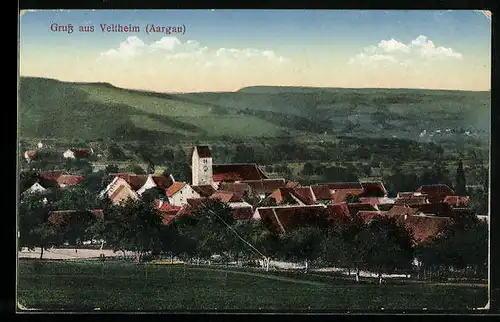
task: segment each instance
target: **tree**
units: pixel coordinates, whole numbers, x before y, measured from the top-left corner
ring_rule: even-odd
[[[455,191],[456,195],[460,196],[464,196],[467,195],[466,186],[466,180],[464,171],[463,166],[463,162],[459,161],[457,168],[455,180]]]
[[[88,211],[79,211],[72,213],[58,213],[51,215],[49,224],[52,226],[56,239],[56,243],[60,245],[67,242],[71,245],[77,245],[81,242],[88,240],[93,239],[94,235],[92,228],[97,220],[96,216]]]
[[[416,257],[421,262],[424,269],[431,272],[441,272],[442,270],[459,269],[463,270],[465,276],[468,272],[468,268],[472,269],[473,275],[485,277],[488,258],[488,227],[487,223],[471,217],[454,223],[441,234],[424,242],[416,247]]]
[[[313,175],[314,173],[314,165],[310,162],[306,162],[303,167],[302,171],[300,172],[304,175]]]
[[[413,255],[413,249],[412,244],[413,238],[410,232],[406,229],[402,223],[398,223],[394,218],[382,216],[377,216],[367,226],[369,242],[367,244],[367,250],[364,267],[377,272],[379,276],[379,283],[382,283],[382,273],[391,273],[398,269],[408,269],[412,267]]]
[[[98,171],[87,175],[78,183],[78,186],[83,188],[94,194],[96,194],[103,190],[112,181],[112,177],[107,174],[106,172],[102,171]]]
[[[173,162],[169,169],[169,171],[176,180],[186,182],[191,181],[191,176],[192,174],[190,165],[184,161],[176,161],[174,162]]]
[[[153,203],[136,200],[130,198],[115,206],[110,206],[104,209],[105,231],[104,233],[107,244],[117,250],[134,250],[140,257],[146,252],[150,251],[159,247],[160,241],[160,226],[162,223],[163,217]]]
[[[119,171],[119,169],[117,165],[113,164],[108,164],[110,165],[107,165],[104,171],[109,174],[110,173],[118,173]]]
[[[234,155],[233,162],[239,163],[242,163],[255,162],[255,152],[252,146],[248,146],[243,144],[239,144],[236,148],[235,157]]]
[[[143,192],[141,196],[142,198],[145,202],[152,202],[156,199],[167,201],[168,201],[168,199],[165,195],[165,190],[161,188],[157,187],[152,187]]]
[[[359,196],[350,194],[348,194],[345,199],[346,202],[350,204],[353,203],[360,203],[360,199]]]
[[[35,193],[33,194],[23,195],[20,201],[18,211],[19,247],[27,247],[30,249],[34,249],[34,247],[40,247],[41,251],[40,260],[43,256],[43,252],[54,239],[55,233],[51,226],[47,224],[47,220],[50,209],[49,205],[44,202],[45,195]]]
[[[131,171],[131,172],[135,174],[142,175],[146,174],[146,172],[141,166],[137,165],[134,165],[130,167]]]
[[[234,248],[236,237],[231,227],[235,222],[232,216],[231,211],[228,205],[216,199],[209,199],[198,206],[193,212],[193,217],[197,223],[195,223],[196,229],[195,234],[197,242],[197,250],[198,254],[204,257],[216,254],[228,254],[233,253],[238,250]]]
[[[321,253],[321,247],[326,234],[320,228],[313,226],[303,226],[292,230],[286,233],[282,236],[284,248],[283,249],[285,258],[294,260],[305,261],[306,266],[305,271],[307,272],[309,262],[318,259]]]

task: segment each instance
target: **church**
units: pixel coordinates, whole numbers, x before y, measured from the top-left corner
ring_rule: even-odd
[[[214,164],[213,161],[212,154],[208,146],[197,146],[193,148],[192,157],[192,186],[213,186],[216,190],[221,182],[229,183],[262,182],[275,182],[275,179],[269,179],[266,175],[255,163],[241,164]]]

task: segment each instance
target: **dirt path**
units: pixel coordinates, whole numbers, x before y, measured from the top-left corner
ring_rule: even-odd
[[[211,271],[226,272],[234,274],[238,274],[243,275],[252,276],[270,279],[287,282],[290,282],[298,284],[303,284],[315,286],[322,286],[326,285],[326,283],[310,281],[297,279],[286,277],[278,276],[269,274],[249,272],[244,271],[240,271],[225,269],[215,269],[203,267],[185,267],[188,269],[200,270]]]

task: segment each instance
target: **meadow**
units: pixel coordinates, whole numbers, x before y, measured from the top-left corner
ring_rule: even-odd
[[[222,311],[226,310],[249,311],[287,311],[291,310],[355,312],[359,310],[412,311],[468,310],[484,306],[488,299],[487,285],[428,283],[413,281],[388,281],[380,286],[375,280],[364,279],[358,284],[352,280],[302,273],[268,272],[256,269],[241,269],[225,267],[181,265],[137,265],[127,261],[80,261],[76,262],[23,260],[19,259],[18,264],[17,301],[25,307],[49,311],[92,311],[96,309],[103,311]]]

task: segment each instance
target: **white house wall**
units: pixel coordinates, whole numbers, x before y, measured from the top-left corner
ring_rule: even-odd
[[[183,206],[187,204],[187,199],[190,198],[200,198],[200,195],[195,191],[190,186],[186,184],[184,187],[171,196],[169,198],[170,204],[176,206]]]

